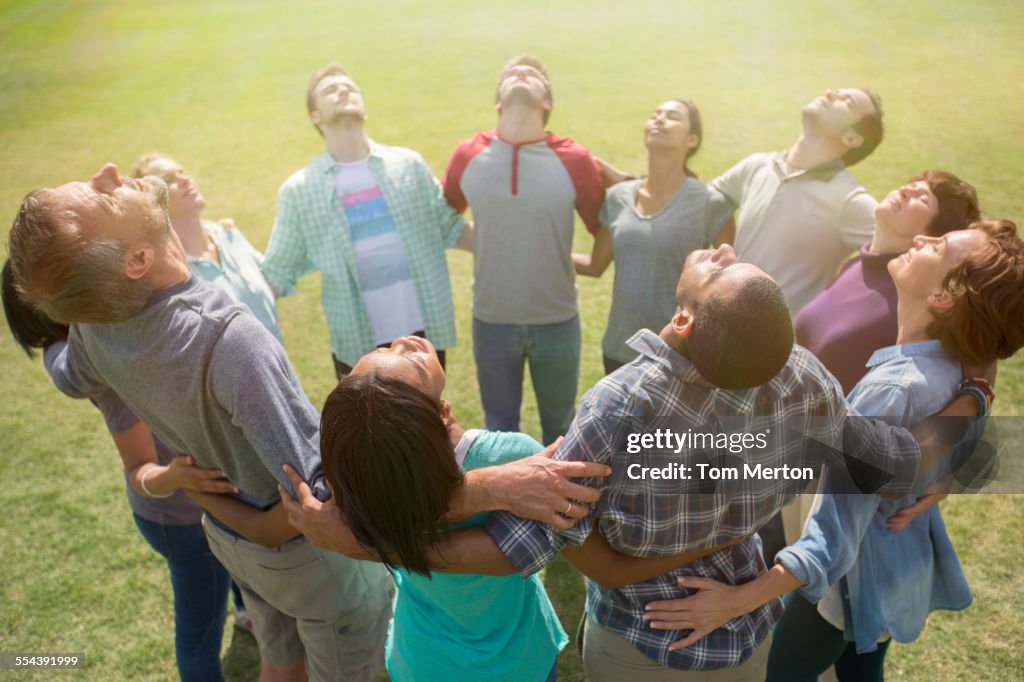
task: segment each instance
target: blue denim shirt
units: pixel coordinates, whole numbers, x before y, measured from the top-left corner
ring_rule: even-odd
[[[858,654],[874,650],[879,636],[886,631],[898,642],[913,641],[922,631],[929,611],[940,609],[960,610],[970,604],[972,597],[956,553],[949,539],[938,506],[933,506],[898,534],[890,530],[886,521],[895,511],[913,503],[921,490],[896,500],[885,500],[878,496],[857,494],[828,494],[839,488],[835,476],[825,473],[819,508],[810,516],[803,536],[793,545],[781,551],[775,559],[805,584],[800,593],[811,602],[818,602],[831,584],[846,576],[843,598],[846,615],[845,639],[856,642]],[[945,352],[937,340],[887,347],[875,352],[868,362],[869,372],[848,395],[849,402],[862,415],[893,418],[909,428],[938,412],[955,397],[961,376],[960,361]]]

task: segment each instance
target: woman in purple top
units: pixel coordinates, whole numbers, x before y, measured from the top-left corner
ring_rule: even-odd
[[[888,261],[913,247],[913,239],[919,235],[939,237],[953,230],[963,229],[980,218],[977,197],[973,187],[950,173],[932,169],[913,177],[903,186],[889,193],[876,209],[876,229],[872,241],[861,248],[859,255],[846,263],[833,283],[801,310],[795,320],[796,342],[812,352],[841,383],[845,394],[867,373],[866,362],[875,350],[895,344],[897,332],[895,286],[887,270]]]

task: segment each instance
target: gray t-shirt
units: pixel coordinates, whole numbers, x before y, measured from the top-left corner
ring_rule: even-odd
[[[200,467],[220,468],[241,491],[240,499],[264,509],[279,500],[275,485],[278,481],[291,488],[281,468],[286,461],[298,471],[321,500],[330,496],[319,461],[319,416],[303,392],[281,345],[251,313],[221,290],[192,275],[182,283],[155,293],[142,311],[130,319],[114,324],[72,325],[66,349],[52,347],[45,358],[56,386],[73,397],[97,397],[109,388],[174,451],[192,454]]]
[[[138,494],[131,486],[126,475],[126,494],[133,513],[146,520],[163,525],[191,525],[200,523],[203,512],[201,507],[180,490],[165,498],[151,498]],[[109,432],[115,434],[128,429],[140,421],[138,417],[124,404],[113,390],[108,388],[93,401],[103,415]],[[166,465],[178,454],[169,448],[158,438],[153,438],[159,464]]]
[[[676,309],[675,292],[685,259],[693,250],[703,248],[715,239],[732,212],[732,207],[721,195],[694,178],[687,178],[671,201],[653,216],[643,216],[636,208],[637,192],[645,180],[639,179],[620,183],[609,189],[600,214],[601,223],[609,229],[614,252],[615,270],[611,309],[602,345],[604,355],[620,362],[629,362],[637,356],[625,343],[638,329],[647,328],[657,332],[670,320]]]

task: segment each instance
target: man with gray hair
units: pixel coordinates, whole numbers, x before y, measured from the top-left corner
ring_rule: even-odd
[[[132,179],[119,176],[116,167],[108,163],[90,180],[32,192],[23,201],[9,237],[10,260],[22,295],[52,318],[72,324],[66,347],[50,346],[45,357],[56,385],[71,396],[88,397],[110,387],[168,446],[192,454],[199,466],[222,469],[240,491],[237,497],[258,512],[278,503],[276,488],[285,461],[308,474],[319,497],[331,496],[320,469],[318,414],[304,394],[281,346],[252,315],[221,291],[191,274],[181,244],[170,226],[166,210],[166,186],[156,178]],[[203,521],[210,547],[244,591],[263,665],[262,679],[373,679],[380,667],[393,590],[386,570],[316,548],[285,523],[272,550],[245,539],[210,514]]]
[[[119,175],[115,166],[107,163],[89,180],[31,192],[24,200],[10,231],[8,251],[20,295],[56,320],[72,323],[67,345],[55,344],[46,350],[47,365],[58,387],[73,397],[89,397],[110,388],[169,446],[192,455],[198,466],[221,469],[240,491],[236,497],[254,513],[273,508],[264,523],[273,524],[272,549],[248,541],[210,513],[203,522],[211,548],[243,590],[262,658],[261,680],[325,679],[370,680],[379,670],[394,591],[385,568],[317,549],[283,520],[276,483],[290,487],[281,467],[286,462],[302,474],[319,500],[331,498],[319,457],[319,416],[304,394],[280,344],[248,310],[232,301],[223,291],[190,274],[184,250],[170,225],[166,209],[166,185],[157,178],[130,179]],[[567,482],[566,478],[607,475],[604,465],[555,463],[541,455],[511,464],[470,472],[452,504],[452,514],[461,518],[480,511],[507,509],[566,528],[587,509],[582,505],[566,507],[567,500],[595,501],[599,492]]]

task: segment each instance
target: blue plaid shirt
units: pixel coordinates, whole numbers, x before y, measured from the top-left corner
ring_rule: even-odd
[[[648,451],[629,455],[625,446],[628,433],[668,426],[676,432],[705,430],[710,420],[739,417],[746,431],[775,433],[766,449],[748,449],[741,459],[727,451],[724,456],[753,465],[810,464],[807,443],[816,441],[836,447],[842,441],[849,411],[839,385],[814,356],[797,345],[780,375],[760,387],[736,391],[719,390],[704,380],[690,362],[648,329],[639,331],[628,342],[641,356],[598,383],[581,401],[579,412],[556,456],[564,460],[590,460],[609,464],[614,472],[607,482],[593,479],[583,482],[606,488],[589,516],[566,532],[505,513],[493,514],[487,526],[488,533],[523,576],[532,574],[550,562],[568,542],[579,546],[591,532],[595,517],[612,548],[633,556],[664,556],[716,545],[753,533],[805,488],[808,482],[780,479],[738,483],[650,480],[635,480],[626,475],[630,464],[665,466],[666,460]],[[680,598],[690,592],[677,587],[676,576],[697,575],[735,585],[753,580],[765,569],[757,535],[655,579],[612,591],[587,581],[587,613],[661,665],[684,670],[706,670],[738,666],[753,653],[783,612],[777,600],[735,619],[683,651],[668,652],[668,646],[685,633],[651,629],[641,618],[649,601]],[[888,482],[904,484],[916,476],[919,451],[909,433],[893,429],[857,432],[857,437],[870,433],[875,441],[861,446]],[[720,459],[722,451],[687,449],[669,456],[682,463]]]

